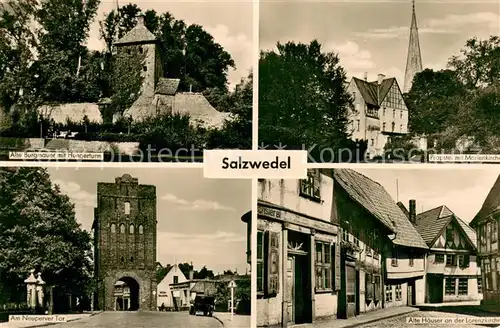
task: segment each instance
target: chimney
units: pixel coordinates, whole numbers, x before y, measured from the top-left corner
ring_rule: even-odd
[[[413,199],[409,201],[409,218],[411,223],[414,224],[416,223],[416,200],[413,200]]]
[[[143,14],[139,14],[137,17],[137,25],[140,26],[144,26],[144,16]]]
[[[368,79],[368,73],[366,72],[364,72],[364,81],[367,81]]]
[[[191,262],[189,274],[189,278],[190,282],[192,279],[193,281],[194,273],[192,262]]]
[[[378,84],[380,85],[385,78],[385,75],[383,74],[378,74]]]

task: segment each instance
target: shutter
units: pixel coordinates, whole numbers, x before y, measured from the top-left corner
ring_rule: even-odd
[[[268,235],[268,263],[267,274],[267,293],[270,295],[276,295],[279,291],[279,233],[275,232],[269,232]]]
[[[332,246],[334,249],[332,258],[334,271],[334,290],[339,291],[341,288],[341,264],[340,249],[340,245],[337,243]]]

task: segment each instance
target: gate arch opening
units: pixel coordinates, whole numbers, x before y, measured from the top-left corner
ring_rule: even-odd
[[[115,283],[114,288],[114,293],[115,303],[114,307],[115,311],[135,311],[139,310],[139,283],[134,279],[130,277],[122,277]]]

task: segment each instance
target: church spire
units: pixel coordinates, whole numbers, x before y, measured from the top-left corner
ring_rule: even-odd
[[[409,43],[407,58],[406,68],[405,73],[404,88],[403,92],[408,92],[411,88],[414,76],[418,73],[422,71],[422,61],[420,47],[419,43],[418,30],[416,18],[415,7],[415,0],[412,0],[412,16],[410,32]]]

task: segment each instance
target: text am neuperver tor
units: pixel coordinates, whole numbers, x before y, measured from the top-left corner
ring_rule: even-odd
[[[222,158],[222,169],[291,169],[291,157],[287,155],[286,159],[280,159],[278,155],[274,160],[263,160],[257,161],[243,160],[242,156],[238,156],[237,160],[231,160],[227,157]]]

